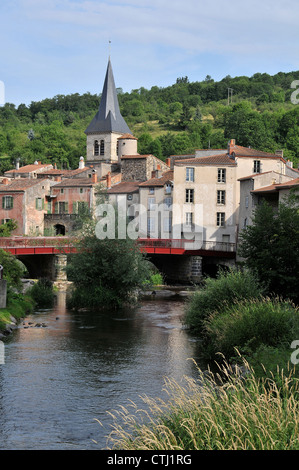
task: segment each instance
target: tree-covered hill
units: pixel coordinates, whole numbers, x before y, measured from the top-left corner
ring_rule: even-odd
[[[193,153],[196,148],[221,148],[226,147],[228,139],[234,138],[238,144],[272,152],[278,149],[284,149],[284,155],[298,165],[299,161],[299,106],[291,103],[291,94],[295,91],[291,86],[292,82],[299,79],[299,72],[279,73],[273,76],[257,73],[250,77],[243,76],[231,78],[229,75],[216,83],[209,75],[202,82],[189,82],[188,77],[178,78],[175,84],[164,88],[155,86],[148,90],[142,87],[125,94],[119,87],[118,94],[121,111],[132,132],[138,139],[138,152],[143,153],[151,153],[163,159],[170,155],[176,154]],[[37,102],[33,102],[28,106],[21,104],[17,107],[9,102],[0,108],[0,171],[2,172],[12,167],[18,158],[22,166],[37,160],[54,163],[58,166],[76,168],[81,155],[85,155],[86,138],[84,131],[98,109],[100,96],[87,93],[81,95],[77,94],[60,95]],[[228,93],[228,89],[232,89],[232,98]]]

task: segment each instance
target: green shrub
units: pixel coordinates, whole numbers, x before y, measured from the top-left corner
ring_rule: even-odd
[[[284,345],[290,345],[293,340],[299,338],[299,310],[289,302],[266,298],[267,299],[261,299],[241,301],[227,308],[221,312],[215,312],[208,317],[205,322],[205,330],[208,337],[208,349],[207,353],[212,356],[219,352],[229,359],[233,355],[236,347],[242,354],[245,348],[249,348],[251,352],[255,351],[262,345],[273,347]]]
[[[53,284],[49,279],[43,278],[36,283],[28,290],[28,294],[32,297],[36,304],[39,308],[49,308],[53,306],[54,302],[55,295],[53,289]]]
[[[203,334],[203,323],[209,314],[215,311],[220,312],[227,307],[234,304],[243,299],[259,298],[263,293],[263,288],[253,273],[247,270],[241,271],[234,269],[225,272],[221,272],[216,279],[210,278],[206,279],[203,287],[196,291],[187,302],[184,318],[184,322],[190,329]]]

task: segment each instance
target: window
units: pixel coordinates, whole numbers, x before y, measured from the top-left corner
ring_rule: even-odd
[[[104,140],[101,140],[100,145],[100,154],[101,156],[104,155],[105,151],[105,145]]]
[[[225,213],[221,212],[217,212],[217,218],[216,225],[219,227],[224,227],[225,225]]]
[[[254,163],[253,173],[260,173],[261,171],[261,162],[259,160],[255,160]]]
[[[217,204],[219,204],[224,205],[225,203],[226,196],[226,192],[223,190],[217,190]]]
[[[193,222],[193,213],[191,212],[187,212],[186,215],[186,226],[191,226]]]
[[[194,168],[187,167],[186,170],[186,181],[190,182],[194,182]]]
[[[165,185],[165,193],[167,194],[171,194],[172,188],[171,184],[169,183]]]
[[[220,169],[222,168],[218,169],[218,173],[217,182],[220,183],[225,183],[226,181],[226,169]]]
[[[64,192],[64,189],[63,188],[60,190],[61,194],[65,193]]]
[[[97,156],[99,155],[99,147],[98,140],[95,140],[94,143],[94,155]]]
[[[57,213],[62,214],[67,214],[68,212],[68,203],[66,202],[59,202],[58,208],[59,212]]]
[[[168,233],[171,232],[171,225],[172,227],[171,219],[169,216],[168,218],[164,218],[163,220],[164,232]]]
[[[83,188],[80,188],[79,191],[81,195],[83,192]]]
[[[128,194],[127,196],[127,200],[132,200],[133,199],[133,195],[132,194]]]
[[[155,210],[155,198],[149,197],[148,200],[148,210]]]
[[[154,187],[150,187],[149,190],[149,194],[154,194],[155,192],[155,188]]]
[[[172,198],[170,197],[168,197],[164,199],[164,202],[166,210],[170,210],[172,205]]]
[[[245,218],[244,221],[243,227],[246,228],[247,226],[247,218]]]
[[[186,195],[185,202],[188,203],[193,203],[194,201],[194,189],[186,189]]]
[[[245,208],[248,208],[249,206],[249,196],[246,196],[245,199]]]
[[[36,198],[36,203],[35,205],[37,210],[42,210],[44,207],[44,199],[42,198]]]
[[[3,196],[2,201],[2,208],[5,209],[12,209],[13,207],[13,197],[11,196]]]
[[[153,233],[155,230],[155,218],[149,217],[147,220],[147,227],[148,233]]]

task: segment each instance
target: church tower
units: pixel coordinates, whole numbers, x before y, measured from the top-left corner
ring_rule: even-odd
[[[101,162],[118,163],[118,138],[125,134],[132,134],[120,112],[116,89],[114,79],[111,63],[109,58],[99,109],[97,113],[85,131],[87,138],[87,150],[86,163],[96,166]]]

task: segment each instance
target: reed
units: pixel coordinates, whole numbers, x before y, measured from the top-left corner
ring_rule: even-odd
[[[216,374],[210,371],[203,373],[198,368],[198,379],[184,378],[183,384],[170,379],[165,380],[165,389],[169,398],[164,401],[147,397],[141,397],[145,407],[141,408],[131,401],[127,407],[123,407],[111,413],[112,429],[108,437],[107,449],[138,450],[299,450],[298,434],[299,408],[298,394],[299,388],[298,379],[293,377],[292,372],[278,371],[280,377],[279,386],[274,378],[261,379],[256,377],[254,371],[243,358],[243,367],[233,367],[223,360]]]

